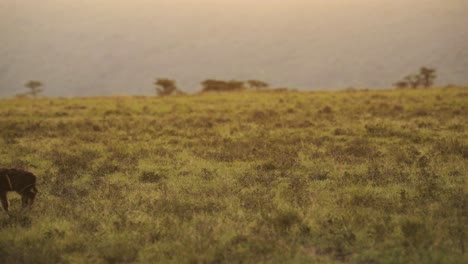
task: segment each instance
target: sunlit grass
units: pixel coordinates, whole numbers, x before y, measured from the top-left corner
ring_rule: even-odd
[[[447,263],[466,263],[467,185],[466,181],[468,150],[467,140],[468,92],[465,88],[444,89],[381,91],[356,91],[325,93],[284,93],[254,92],[159,98],[136,97],[63,99],[12,99],[0,101],[0,167],[15,167],[27,169],[38,175],[40,192],[33,210],[26,214],[19,213],[20,198],[11,193],[12,215],[0,214],[0,252],[2,263],[67,263],[242,262],[280,262]]]

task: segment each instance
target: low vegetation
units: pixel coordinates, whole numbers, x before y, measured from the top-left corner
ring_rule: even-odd
[[[421,67],[418,74],[414,74],[408,75],[401,80],[394,84],[397,88],[402,89],[410,88],[414,89],[419,88],[428,88],[433,86],[436,79],[437,78],[436,69],[424,67]]]
[[[147,263],[164,262],[183,263],[264,262],[285,263],[467,263],[466,242],[467,222],[468,90],[463,88],[417,90],[322,92],[307,93],[291,92],[267,92],[207,93],[202,95],[171,97],[137,97],[62,99],[0,99],[0,167],[13,167],[26,169],[38,175],[38,194],[32,212],[20,213],[21,201],[18,195],[10,194],[11,214],[0,213],[0,254],[2,263]]]
[[[20,99],[21,98],[38,98],[43,91],[43,87],[42,89],[43,83],[39,81],[35,81],[33,80],[28,82],[24,85],[25,87],[25,88],[29,89],[29,91],[25,93],[22,93],[16,94],[16,98]]]

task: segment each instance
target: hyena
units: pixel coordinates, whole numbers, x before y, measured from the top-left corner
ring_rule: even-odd
[[[0,169],[0,199],[4,210],[8,212],[9,202],[7,196],[7,192],[14,191],[21,195],[22,199],[22,203],[23,209],[28,207],[31,208],[35,197],[38,191],[36,187],[36,177],[33,173],[26,171],[18,169]]]

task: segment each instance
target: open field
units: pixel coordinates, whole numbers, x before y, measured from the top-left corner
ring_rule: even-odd
[[[147,97],[60,99],[0,99],[0,167],[24,168],[38,175],[40,192],[32,212],[19,213],[21,201],[18,195],[10,194],[12,214],[0,213],[0,263],[136,263],[172,262],[177,263],[261,262],[328,263],[467,263],[468,187],[467,183],[468,135],[468,88],[448,88],[446,89],[336,92],[330,93],[254,93],[210,94],[181,97],[155,98]]]

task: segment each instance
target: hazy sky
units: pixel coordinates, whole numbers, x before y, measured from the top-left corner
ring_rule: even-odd
[[[24,90],[23,83],[34,78],[46,84],[46,94],[56,96],[78,96],[132,94],[154,94],[153,82],[156,77],[168,77],[176,79],[184,91],[200,90],[199,82],[207,78],[234,79],[262,79],[276,86],[285,86],[303,89],[314,89],[354,87],[387,87],[400,78],[424,65],[439,68],[440,84],[452,83],[468,85],[468,0],[243,0],[20,0],[0,0],[0,96],[11,96]]]

